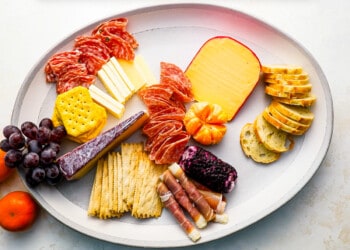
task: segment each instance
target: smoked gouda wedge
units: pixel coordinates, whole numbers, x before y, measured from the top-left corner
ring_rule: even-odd
[[[185,75],[190,79],[192,86],[192,90],[195,100],[200,101],[205,101],[211,103],[220,105],[227,114],[230,120],[232,120],[251,93],[255,87],[259,80],[261,65],[259,60],[255,54],[247,47],[241,43],[230,37],[224,36],[218,36],[210,39],[201,47],[185,71]]]

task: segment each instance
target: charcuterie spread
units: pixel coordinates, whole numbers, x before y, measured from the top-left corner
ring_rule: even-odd
[[[2,129],[5,138],[1,142],[1,150],[7,153],[3,159],[9,168],[22,168],[25,172],[27,185],[32,188],[45,183],[51,185],[70,185],[71,181],[82,178],[92,169],[96,168],[91,190],[86,216],[98,219],[120,218],[126,214],[141,220],[160,217],[164,207],[194,243],[201,239],[201,232],[210,223],[227,223],[229,219],[225,212],[227,201],[226,195],[234,190],[239,176],[234,164],[211,153],[211,147],[221,142],[227,134],[228,127],[258,84],[265,84],[264,89],[271,102],[254,120],[244,125],[240,131],[240,143],[242,152],[257,163],[266,165],[279,159],[281,155],[293,149],[294,143],[293,137],[305,134],[311,126],[314,116],[310,108],[316,100],[308,74],[300,66],[284,65],[262,65],[256,54],[244,44],[232,37],[218,36],[210,38],[194,54],[187,68],[183,69],[171,62],[159,61],[160,76],[155,76],[142,55],[137,52],[137,47],[142,46],[127,29],[128,19],[121,17],[106,21],[96,26],[89,34],[76,36],[71,50],[57,52],[49,58],[44,68],[46,84],[55,84],[56,96],[51,117],[41,119],[38,125],[31,121],[25,121],[19,126],[9,125]],[[125,118],[128,101],[136,98],[143,104],[143,109]],[[61,154],[66,139],[76,143],[76,147]],[[142,135],[142,141],[125,142],[138,130]],[[105,128],[110,115],[117,121],[111,128]]]

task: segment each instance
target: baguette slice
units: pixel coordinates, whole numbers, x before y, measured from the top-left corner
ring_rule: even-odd
[[[298,96],[290,98],[275,96],[273,96],[273,100],[277,101],[278,102],[291,105],[304,107],[308,107],[312,106],[315,102],[316,100],[316,96],[310,93],[309,95],[305,96]]]
[[[270,85],[266,86],[265,87],[265,93],[270,96],[275,97],[287,99],[298,98],[298,99],[307,97],[309,94],[309,92],[303,93],[295,93],[284,91],[281,90],[274,86],[268,86]]]
[[[266,121],[262,114],[259,114],[256,118],[254,122],[254,129],[258,139],[263,143],[266,148],[272,151],[279,153],[285,152],[293,148],[294,144],[294,142],[293,138],[289,134],[284,131],[278,129]]]
[[[308,74],[304,72],[305,73],[295,74],[288,74],[270,73],[265,73],[264,76],[265,79],[276,79],[293,80],[309,80],[309,78]]]
[[[269,73],[286,74],[300,74],[304,71],[303,70],[301,66],[293,65],[281,65],[275,64],[277,65],[262,65],[262,72],[265,73]]]
[[[308,79],[281,79],[265,78],[264,81],[265,83],[278,84],[286,85],[299,86],[299,85],[303,86],[310,83]]]
[[[266,164],[271,163],[275,161],[280,158],[280,153],[274,152],[268,149],[260,142],[255,133],[254,129],[254,125],[251,123],[247,123],[242,129],[240,135],[240,141],[241,147],[243,151],[246,156],[251,158],[252,159],[256,162]]]
[[[304,130],[306,131],[310,126],[310,124],[308,125],[303,124],[299,122],[289,118],[289,117],[282,114],[278,111],[271,105],[270,104],[267,108],[269,113],[270,114],[276,119],[285,124],[293,128],[300,130]]]
[[[272,101],[270,105],[272,106],[278,111],[282,114],[294,120],[307,125],[311,124],[314,118],[314,114],[311,112],[309,108],[290,105],[281,103],[280,102]]]
[[[262,112],[263,116],[266,120],[268,122],[272,125],[278,129],[282,130],[290,134],[295,135],[303,135],[305,132],[305,130],[302,130],[294,128],[288,125],[283,123],[277,119],[272,115],[269,113],[268,108],[264,108],[266,109]]]
[[[267,87],[268,86],[275,89],[277,91],[278,91],[292,95],[295,94],[307,94],[311,92],[312,86],[311,84],[297,85],[290,85],[285,83],[285,81],[284,81],[278,84],[274,84],[268,83]]]

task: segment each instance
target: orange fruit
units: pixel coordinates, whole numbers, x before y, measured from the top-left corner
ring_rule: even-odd
[[[7,167],[5,163],[5,159],[6,152],[0,149],[0,183],[6,180],[14,171],[14,169],[12,168]]]
[[[36,202],[28,192],[22,191],[12,191],[3,197],[0,201],[0,226],[9,231],[15,232],[24,230],[29,228],[34,222],[38,214],[39,208]]]

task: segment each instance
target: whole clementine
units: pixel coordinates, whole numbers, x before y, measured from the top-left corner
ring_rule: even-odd
[[[24,191],[12,191],[3,197],[0,201],[0,226],[9,231],[15,232],[24,230],[29,228],[34,222],[37,216],[38,212],[38,205],[29,193]]]
[[[6,152],[0,149],[0,183],[6,180],[14,171],[14,169],[12,168],[7,167],[5,163],[5,158]]]

